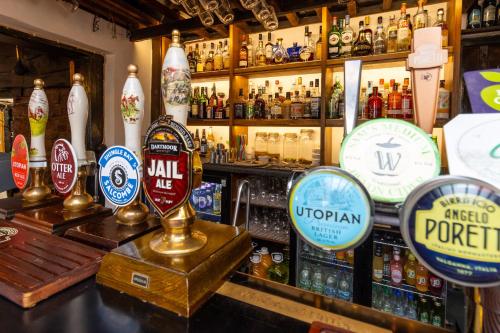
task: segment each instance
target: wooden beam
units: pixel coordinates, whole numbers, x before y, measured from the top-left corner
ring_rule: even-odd
[[[300,19],[295,12],[291,12],[293,13],[288,13],[287,12],[286,17],[292,27],[295,27],[299,25],[300,23]]]
[[[210,27],[214,30],[223,38],[227,38],[229,37],[229,33],[226,26],[222,25],[218,25],[216,26]]]
[[[357,4],[355,0],[349,0],[348,4],[347,5],[347,10],[350,17],[355,17],[357,13]]]
[[[382,6],[382,10],[386,11],[391,9],[392,5],[392,0],[383,0]]]
[[[171,19],[179,19],[180,17],[177,10],[176,9],[167,7],[166,5],[159,2],[155,0],[138,0],[138,4],[152,9],[160,13],[165,17]]]
[[[119,15],[114,14],[108,10],[95,3],[91,3],[91,1],[80,1],[80,8],[85,11],[95,15],[110,22],[114,21],[118,25],[128,29],[131,27],[138,28],[139,22],[132,20],[128,17],[125,18]],[[70,0],[65,0],[66,2],[70,2]]]
[[[199,28],[191,32],[195,33],[202,38],[207,39],[209,39],[209,35],[207,31],[205,31],[207,30],[203,28]]]
[[[317,8],[315,9],[316,15],[321,21],[322,17],[322,8]]]
[[[151,17],[145,14],[141,11],[135,7],[129,4],[123,0],[98,0],[103,4],[113,13],[119,12],[117,13],[123,13],[140,22],[146,25],[157,24],[158,21]]]

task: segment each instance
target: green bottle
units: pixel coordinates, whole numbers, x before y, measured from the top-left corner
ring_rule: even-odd
[[[335,15],[333,18],[333,22],[332,27],[328,34],[328,59],[332,59],[340,57],[340,52],[342,43],[341,40],[341,33],[337,24],[337,18]]]

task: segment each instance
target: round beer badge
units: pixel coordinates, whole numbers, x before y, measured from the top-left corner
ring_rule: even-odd
[[[363,185],[347,172],[338,168],[324,166],[311,169],[305,172],[299,177],[290,190],[288,198],[288,211],[293,226],[299,235],[307,242],[315,246],[328,250],[343,250],[355,247],[364,241],[371,231],[373,224],[373,203]]]
[[[438,276],[461,285],[473,287],[488,287],[500,284],[500,191],[490,184],[476,179],[457,176],[442,176],[427,182],[416,188],[408,197],[404,205],[404,209],[401,213],[401,232],[405,241],[421,263]]]
[[[139,191],[140,183],[140,163],[138,159],[132,151],[125,147],[119,146],[111,146],[104,152],[99,160],[100,172],[99,170],[100,186],[102,191],[107,199],[116,206],[126,206],[135,199]]]
[[[410,123],[405,121],[393,119],[378,119],[369,121],[358,126],[344,139],[340,153],[340,165],[363,183],[374,200],[382,202],[396,203],[404,201],[406,197],[417,185],[440,174],[440,155],[437,147],[427,133]]]
[[[27,141],[23,135],[19,134],[15,137],[13,143],[11,153],[11,171],[15,185],[20,189],[24,189],[27,184],[29,176],[29,153]]]
[[[71,144],[66,139],[59,139],[54,142],[51,153],[51,176],[55,189],[59,192],[64,194],[70,192],[74,185],[77,179],[78,170],[76,154]]]

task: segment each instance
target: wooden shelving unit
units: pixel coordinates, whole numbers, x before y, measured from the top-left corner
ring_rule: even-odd
[[[341,144],[333,139],[332,129],[343,127],[343,119],[326,119],[329,95],[334,84],[334,73],[343,73],[345,60],[362,59],[364,69],[398,67],[403,67],[410,52],[400,52],[349,58],[327,59],[327,50],[328,32],[334,14],[329,6],[324,6],[315,10],[323,25],[322,36],[323,45],[321,59],[307,62],[298,62],[275,65],[255,66],[247,68],[238,68],[239,52],[243,35],[255,32],[239,24],[229,24],[229,32],[228,43],[231,56],[230,68],[226,70],[203,73],[192,73],[192,79],[195,84],[197,80],[204,81],[208,79],[219,80],[228,80],[229,86],[228,100],[231,106],[237,99],[241,88],[245,97],[249,95],[249,80],[256,78],[287,76],[292,76],[296,77],[307,74],[316,74],[320,81],[322,102],[320,119],[269,119],[235,119],[232,111],[229,119],[221,120],[189,120],[187,125],[196,126],[227,126],[230,145],[234,143],[236,135],[247,134],[250,127],[310,127],[317,128],[322,155],[321,164],[332,164],[332,157],[333,146]],[[456,44],[461,41],[455,37],[452,32],[460,18],[456,16],[460,5],[458,0],[445,0],[441,1],[432,1],[428,3],[443,3],[447,8],[446,16],[450,33],[448,64],[444,66],[447,87],[455,93],[452,88],[453,77],[457,74],[454,70],[456,51]],[[447,122],[443,120],[437,120],[435,127],[440,128]],[[393,6],[384,9],[380,7],[379,13],[394,10]],[[452,106],[451,113],[452,117],[458,113]],[[409,3],[410,8],[417,3]],[[360,124],[368,120],[360,120]],[[303,24],[308,24],[304,20]]]
[[[343,127],[344,125],[344,120],[342,119],[326,119],[326,127]],[[442,128],[448,121],[448,119],[436,119],[435,123],[434,128]],[[358,125],[363,123],[369,121],[369,119],[358,119],[357,123]],[[401,120],[407,121],[413,123],[414,123],[414,119],[398,119]]]

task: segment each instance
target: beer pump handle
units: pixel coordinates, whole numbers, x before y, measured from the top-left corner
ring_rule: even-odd
[[[359,95],[361,76],[362,60],[350,60],[345,62],[344,67],[344,86],[345,84],[344,95],[345,108],[344,115],[344,138],[353,130],[356,125],[358,115]]]
[[[88,164],[87,159],[85,143],[85,135],[89,109],[88,108],[88,99],[83,84],[84,78],[82,74],[76,73],[73,76],[73,85],[70,91],[67,103],[68,116],[71,130],[71,143],[76,153],[78,160],[78,166]]]
[[[430,27],[415,30],[413,35],[412,52],[408,57],[406,65],[411,74],[413,91],[413,99],[415,112],[415,121],[418,126],[431,135],[436,117],[439,85],[439,74],[441,66],[448,62],[448,51],[440,46],[442,45],[441,27]]]
[[[44,81],[38,78],[34,80],[34,89],[30,97],[28,108],[28,114],[31,133],[30,156],[30,162],[36,162],[31,165],[36,167],[36,163],[46,163],[45,132],[49,114],[49,107],[47,97],[44,91]]]
[[[144,93],[140,82],[137,77],[138,69],[136,65],[130,64],[127,69],[128,71],[128,77],[125,82],[122,92],[121,101],[121,112],[124,124],[125,140],[125,146],[134,152],[138,159],[141,160],[141,129],[144,116]]]

